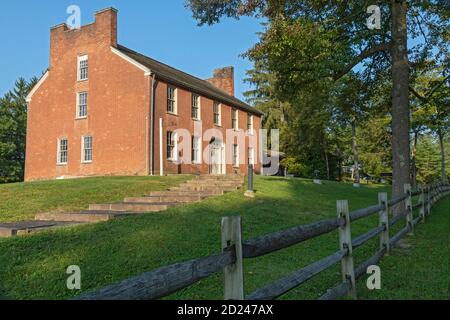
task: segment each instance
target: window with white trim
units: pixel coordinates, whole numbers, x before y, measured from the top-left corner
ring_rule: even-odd
[[[196,95],[197,94],[192,94],[192,118],[196,120],[200,120],[200,96]]]
[[[254,165],[254,149],[253,147],[249,147],[248,150],[248,164],[250,165]]]
[[[238,130],[238,110],[235,108],[233,108],[232,111],[232,129],[237,130]]]
[[[232,163],[233,167],[239,167],[239,148],[238,144],[233,144]]]
[[[221,124],[221,104],[217,102],[214,102],[213,107],[213,120],[215,125],[220,126]]]
[[[84,136],[82,139],[82,162],[84,163],[88,163],[92,162],[93,156],[93,140],[92,136]]]
[[[254,131],[253,124],[253,115],[249,114],[248,113],[247,122],[247,130],[251,133],[253,134],[253,129]]]
[[[194,136],[192,136],[192,163],[197,164],[201,163],[200,162],[201,156],[201,138]]]
[[[88,93],[86,92],[80,92],[79,94],[78,92],[77,105],[77,118],[86,118],[87,116],[88,97]]]
[[[176,150],[176,135],[175,133],[171,131],[167,131],[167,159],[169,160],[173,160],[173,161],[177,159]]]
[[[177,113],[177,90],[176,88],[172,86],[168,86],[167,89],[167,112],[175,114]]]
[[[82,56],[79,56],[78,59],[78,81],[81,81],[88,80],[88,72],[89,68],[88,63],[88,56],[86,55]]]
[[[57,163],[59,165],[66,165],[68,162],[68,139],[65,138],[63,139],[58,140]]]

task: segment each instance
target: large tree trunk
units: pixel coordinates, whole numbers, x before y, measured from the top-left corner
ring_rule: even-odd
[[[330,169],[328,153],[328,148],[326,138],[324,134],[323,138],[324,144],[324,155],[326,167],[327,180],[331,180]]]
[[[440,129],[438,132],[438,134],[440,147],[441,159],[441,177],[442,181],[447,181],[446,172],[446,165],[445,160],[446,162],[445,155],[444,136],[444,135]]]
[[[331,180],[330,169],[329,163],[329,159],[326,149],[325,152],[325,159],[327,174],[327,180]]]
[[[392,62],[392,78],[393,82],[392,99],[392,126],[393,178],[393,198],[404,193],[404,184],[410,183],[410,144],[409,135],[410,121],[409,98],[409,64],[407,52],[407,5],[406,1],[391,0],[392,14],[392,48],[391,52]],[[402,208],[400,205],[394,208],[394,213],[399,213]]]
[[[417,131],[415,131],[414,134],[414,142],[413,146],[411,162],[412,172],[412,184],[413,188],[416,188],[417,186],[417,159],[416,154],[417,156],[417,151],[418,137],[419,135]]]
[[[359,155],[357,142],[356,133],[356,122],[354,119],[352,122],[352,141],[354,157],[354,184],[355,186],[359,186],[360,182],[359,161]]]

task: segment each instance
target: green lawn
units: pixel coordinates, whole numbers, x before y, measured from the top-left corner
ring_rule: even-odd
[[[163,178],[157,177],[105,177],[67,180],[49,181],[25,183],[6,184],[0,185],[0,222],[12,222],[22,220],[33,220],[36,213],[51,212],[63,212],[81,210],[86,209],[90,203],[100,203],[117,202],[122,201],[124,197],[131,196],[140,196],[156,190],[162,190],[168,187],[178,185],[191,177],[188,176],[171,176]]]
[[[241,215],[244,239],[335,216],[336,199],[348,199],[352,210],[377,203],[377,193],[388,189],[382,186],[364,186],[360,189],[354,189],[351,185],[328,182],[323,185],[316,185],[307,180],[257,177],[255,183],[257,194],[256,200],[245,198],[242,191],[230,193],[222,197],[209,199],[203,202],[172,208],[166,212],[143,215],[109,222],[51,231],[30,236],[0,240],[0,294],[15,299],[66,299],[81,293],[66,290],[66,268],[70,265],[80,265],[82,273],[82,293],[168,264],[208,255],[220,251],[220,217],[228,215]],[[317,238],[257,259],[246,260],[244,267],[245,289],[246,294],[299,268],[336,251],[338,247],[337,231]],[[340,266],[337,265],[304,285],[284,295],[281,299],[315,299],[341,280]],[[170,299],[221,299],[223,295],[223,275],[219,273],[171,296]],[[401,259],[401,254],[396,252],[385,260],[386,266],[382,265],[384,285],[390,292],[375,294],[361,291],[362,298],[383,298],[408,297],[407,292],[412,284],[405,279],[388,288],[389,277],[397,277],[398,269],[394,259]],[[433,241],[432,232],[423,236],[420,230],[442,224],[436,217],[445,215],[449,200],[446,205],[436,208],[431,219],[424,225],[419,225],[416,235],[418,242]],[[377,225],[377,216],[352,223],[352,232],[357,236]],[[375,239],[354,252],[357,265],[377,250],[377,240]],[[449,295],[435,287],[436,298],[446,299]],[[448,265],[442,264],[434,266],[442,273],[448,272]],[[417,298],[429,298],[428,292],[416,290]],[[427,270],[420,270],[417,276],[430,277]],[[448,254],[441,245],[442,253],[432,257],[436,259]],[[448,238],[447,230],[441,225],[438,231]],[[420,259],[432,259],[422,254],[416,254]],[[400,262],[407,266],[413,262]],[[438,283],[429,281],[430,285]]]
[[[416,228],[414,236],[405,238],[401,246],[395,248],[390,256],[384,258],[380,264],[382,290],[370,291],[364,286],[364,280],[360,284],[360,298],[373,299],[450,299],[449,289],[450,281],[450,199],[447,198],[438,204],[433,210],[432,214],[427,220],[425,224],[419,224]]]

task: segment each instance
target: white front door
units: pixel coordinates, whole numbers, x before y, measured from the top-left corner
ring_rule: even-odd
[[[224,163],[225,165],[224,158],[225,160],[224,153],[224,148],[221,142],[219,141],[215,141],[211,143],[210,144],[210,174],[217,175],[226,173],[224,171]]]

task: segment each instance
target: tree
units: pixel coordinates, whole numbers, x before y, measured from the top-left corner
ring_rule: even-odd
[[[445,138],[447,133],[450,129],[450,77],[445,75],[446,71],[444,68],[428,68],[415,78],[415,86],[412,90],[416,98],[415,104],[419,106],[413,116],[414,122],[418,123],[416,127],[429,129],[438,138],[441,158],[440,175],[442,180],[446,180],[446,163]],[[415,140],[417,144],[417,134]]]
[[[439,148],[439,144],[433,136],[429,134],[425,134],[419,138],[419,142],[417,150],[417,165],[419,170],[418,179],[421,183],[429,184],[429,183],[433,182],[440,177],[439,168],[440,157]]]
[[[0,98],[0,182],[14,182],[23,180],[24,175],[25,157],[25,153],[27,108],[26,97],[33,86],[37,83],[37,78],[32,78],[29,82],[20,77],[15,84],[15,88],[7,93],[3,98]]]
[[[357,127],[367,120],[368,113],[370,109],[368,95],[368,88],[360,78],[354,73],[351,72],[340,81],[340,92],[337,93],[336,105],[337,109],[335,112],[342,126],[350,126],[351,130],[351,140],[353,155],[353,174],[355,187],[360,185],[360,165],[357,134]]]
[[[269,26],[259,42],[248,54],[253,61],[263,60],[267,62],[268,68],[277,77],[277,90],[282,98],[289,99],[303,88],[311,85],[311,81],[329,82],[338,80],[358,65],[365,70],[369,70],[375,75],[381,70],[390,69],[392,82],[392,145],[393,167],[393,197],[403,193],[403,185],[410,182],[410,155],[409,132],[410,126],[409,89],[410,67],[420,64],[431,56],[440,61],[448,59],[446,48],[448,43],[449,11],[442,1],[398,0],[384,1],[380,3],[381,23],[379,30],[369,30],[366,25],[367,19],[366,10],[372,2],[355,0],[345,1],[311,0],[257,0],[253,1],[241,0],[220,0],[212,2],[207,0],[189,0],[188,4],[199,24],[212,24],[218,22],[222,16],[238,18],[243,15],[265,17],[269,22]],[[415,45],[408,49],[408,38],[423,38]]]

